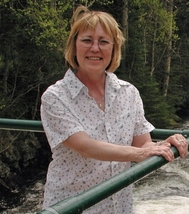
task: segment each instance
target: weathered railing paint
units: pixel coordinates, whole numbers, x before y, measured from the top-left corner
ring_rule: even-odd
[[[135,182],[145,176],[159,168],[168,162],[161,156],[152,156],[146,160],[135,165],[129,169],[90,189],[74,197],[69,198],[58,203],[52,206],[48,209],[37,212],[39,214],[79,214],[90,207],[113,194]],[[0,129],[9,130],[27,131],[36,132],[44,132],[41,121],[23,120],[10,119],[6,119],[0,118]],[[187,139],[189,145],[189,130],[172,130],[156,129],[150,133],[153,139],[164,139],[168,137],[173,134],[178,133],[184,135]],[[178,151],[175,147],[171,147],[174,154],[175,158],[179,157]]]

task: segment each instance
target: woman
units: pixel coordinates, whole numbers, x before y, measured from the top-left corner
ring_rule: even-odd
[[[49,166],[45,191],[43,209],[47,208],[60,201],[69,197],[74,196],[129,168],[131,161],[139,162],[153,155],[161,155],[169,161],[173,161],[174,156],[170,148],[171,144],[175,145],[179,150],[181,157],[185,157],[187,152],[187,144],[185,138],[181,135],[173,135],[157,146],[151,139],[149,132],[151,132],[154,128],[145,118],[141,99],[138,91],[134,86],[127,82],[120,80],[113,73],[119,65],[121,57],[121,46],[125,41],[117,23],[109,13],[90,11],[85,7],[79,6],[73,15],[71,31],[69,36],[65,53],[65,57],[70,67],[63,78],[48,88],[42,97],[41,114],[42,121],[52,152],[53,159]],[[132,187],[129,186],[87,210],[82,213],[91,214],[133,214],[132,199]]]

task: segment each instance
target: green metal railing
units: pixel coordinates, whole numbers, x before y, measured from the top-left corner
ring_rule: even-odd
[[[0,118],[0,129],[7,130],[13,130],[22,131],[39,132],[44,132],[43,127],[41,121],[31,120],[12,119],[10,119]]]
[[[34,132],[44,132],[43,127],[41,121],[34,120],[30,120],[12,119],[8,119],[0,118],[0,129],[7,130],[27,131]],[[189,138],[189,130],[178,130],[160,129],[156,129],[151,132],[152,139],[164,139],[174,134],[181,134],[185,136],[186,137],[188,136]]]
[[[145,176],[159,168],[168,162],[161,156],[153,156],[144,161],[140,162],[129,169],[90,189],[74,197],[69,198],[62,201],[56,204],[45,210],[39,211],[38,214],[79,214],[88,208],[94,205],[104,199],[135,182]],[[38,132],[43,132],[43,128],[40,121],[21,120],[7,119],[0,119],[0,129],[11,130],[27,131]],[[187,139],[189,145],[189,130],[174,130],[156,129],[150,133],[153,139],[164,139],[168,137],[173,134],[178,133],[184,135]],[[173,151],[175,158],[179,157],[178,150],[172,146],[171,149]]]

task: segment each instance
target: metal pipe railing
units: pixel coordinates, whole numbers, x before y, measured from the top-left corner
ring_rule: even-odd
[[[181,134],[187,138],[188,136],[189,138],[189,130],[178,130],[162,129],[154,129],[151,133],[152,140],[153,139],[165,139],[172,135],[177,134]]]
[[[7,130],[25,131],[36,132],[44,132],[44,131],[41,121],[33,120],[14,119],[2,118],[0,118],[0,129]]]
[[[44,132],[43,127],[41,121],[35,120],[30,120],[14,119],[0,118],[0,129],[7,130],[27,131],[34,132]],[[174,134],[181,134],[185,136],[185,137],[189,137],[189,130],[178,130],[160,129],[156,129],[151,132],[152,139],[164,139]]]
[[[40,211],[36,214],[80,214],[84,210],[85,210],[104,199],[135,182],[145,176],[159,168],[168,162],[161,156],[153,156],[144,161],[139,163],[135,165],[129,169],[92,188],[74,197],[69,198],[58,203],[45,210]],[[25,120],[10,119],[6,119],[0,118],[0,129],[9,130],[27,131],[36,132],[44,132],[43,127],[41,121]],[[178,133],[184,135],[187,139],[189,145],[189,130],[172,130],[156,129],[151,132],[152,139],[164,139],[174,134]],[[178,150],[172,146],[171,149],[173,152],[176,159],[179,155]]]

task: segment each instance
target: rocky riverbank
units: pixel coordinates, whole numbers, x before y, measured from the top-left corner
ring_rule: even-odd
[[[27,186],[23,188],[25,188],[22,194],[19,194],[17,198],[17,203],[13,204],[15,205],[12,204],[12,207],[8,209],[4,209],[1,213],[2,214],[34,214],[42,209],[43,193],[44,184],[45,180],[46,179],[42,178]],[[19,202],[18,204],[18,200],[19,198]],[[14,201],[9,201],[12,202]]]
[[[35,183],[39,180],[42,186],[45,179],[48,163],[49,163],[51,154],[44,134],[37,134],[26,132],[18,132],[0,131],[1,138],[0,139],[0,212],[8,209],[12,209],[27,202],[28,198],[28,189],[31,194],[33,188],[33,192],[38,191],[38,187],[32,187],[32,185],[41,185]],[[26,213],[25,211],[21,213]]]

